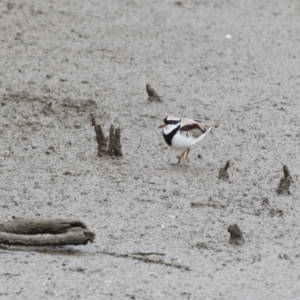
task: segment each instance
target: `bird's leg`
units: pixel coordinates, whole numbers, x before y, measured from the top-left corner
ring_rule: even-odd
[[[185,152],[184,158],[184,162],[183,165],[187,163],[188,159],[189,158],[187,158],[190,151],[189,147]]]
[[[178,163],[179,165],[183,165],[184,157],[186,150],[180,155]]]
[[[186,160],[187,163],[188,159],[188,156],[190,152],[190,148],[189,148],[186,150],[187,152],[185,156]]]
[[[181,155],[179,159],[179,162],[178,162],[181,166],[185,165],[187,161],[187,157],[190,151],[189,147],[188,149],[185,150]]]

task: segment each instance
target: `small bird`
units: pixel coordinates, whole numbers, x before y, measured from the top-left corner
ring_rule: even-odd
[[[159,128],[163,128],[163,136],[167,144],[176,150],[185,150],[181,155],[178,162],[181,165],[185,165],[187,161],[187,157],[190,151],[190,148],[199,142],[214,128],[218,127],[220,125],[216,123],[205,124],[193,119],[181,118],[176,117],[172,116],[167,116],[163,121]]]

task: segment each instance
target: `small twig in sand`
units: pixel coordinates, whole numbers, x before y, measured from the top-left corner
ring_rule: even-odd
[[[208,202],[204,203],[200,202],[191,202],[191,208],[195,208],[210,207],[217,209],[225,209],[230,205],[228,204],[223,204],[219,202]]]
[[[148,98],[148,99],[150,102],[155,101],[160,102],[162,101],[160,97],[156,92],[150,85],[151,84],[146,84],[146,90],[149,97]]]
[[[191,269],[189,267],[178,264],[169,263],[162,261],[164,260],[159,260],[151,259],[147,257],[141,257],[131,254],[119,254],[112,252],[105,251],[101,251],[97,253],[100,253],[106,255],[115,256],[113,257],[129,258],[147,263],[157,264],[175,268],[179,269],[183,269],[187,271],[191,271]]]
[[[290,185],[292,181],[292,178],[288,169],[286,165],[283,165],[283,171],[284,175],[280,180],[277,191],[278,196],[279,195],[290,195],[290,190],[289,192]]]
[[[243,235],[240,229],[237,224],[233,224],[228,226],[228,232],[230,233],[230,237],[229,242],[231,244],[241,245],[245,242],[243,236]]]

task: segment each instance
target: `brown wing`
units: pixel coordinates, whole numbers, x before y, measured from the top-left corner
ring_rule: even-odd
[[[207,129],[203,128],[202,127],[200,124],[196,123],[191,123],[193,124],[188,124],[181,127],[180,132],[182,134],[188,137],[198,138],[199,137],[204,133],[205,133]]]

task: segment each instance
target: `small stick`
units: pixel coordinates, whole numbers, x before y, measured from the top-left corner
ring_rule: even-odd
[[[106,255],[108,255],[116,257],[125,258],[131,258],[129,259],[138,260],[147,263],[157,264],[180,269],[183,269],[187,271],[191,271],[190,267],[185,266],[180,264],[165,262],[161,259],[158,260],[149,258],[147,257],[141,257],[131,254],[133,255],[127,254],[119,254],[112,252],[102,251],[97,252]]]
[[[289,171],[287,166],[285,165],[283,165],[283,171],[284,175],[280,180],[277,190],[277,194],[280,195],[289,195],[291,194],[289,190],[291,182],[292,182],[292,178]]]

